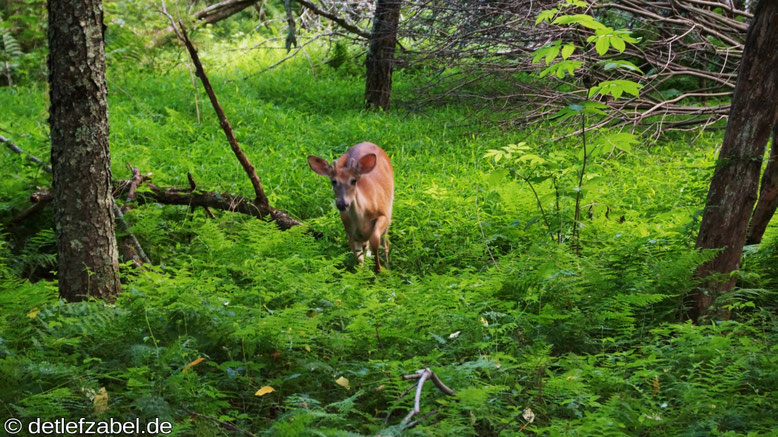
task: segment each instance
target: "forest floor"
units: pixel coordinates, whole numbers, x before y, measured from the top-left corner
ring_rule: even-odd
[[[770,228],[762,246],[747,248],[738,288],[719,302],[732,308],[736,320],[694,325],[685,320],[685,298],[694,287],[693,269],[712,255],[693,248],[721,130],[668,135],[656,141],[610,132],[593,133],[588,140],[601,149],[586,165],[578,240],[572,230],[582,139],[555,140],[570,127],[550,124],[515,131],[480,122],[482,114],[462,103],[410,112],[401,105],[386,113],[362,111],[363,75],[356,60],[334,69],[323,63],[328,54],[317,48],[276,68],[264,70],[285,55],[282,51],[239,49],[201,37],[201,56],[237,138],[258,171],[271,203],[305,223],[284,233],[270,223],[220,210],[212,220],[200,210],[151,204],[133,207],[125,216],[154,265],[144,270],[122,267],[123,291],[116,304],[60,302],[51,271],[55,266],[50,209],[2,229],[0,254],[0,419],[112,418],[172,421],[175,435],[394,435],[771,435],[778,425],[778,327],[776,316],[775,228]],[[156,185],[187,187],[187,171],[201,188],[249,196],[252,187],[226,143],[206,96],[193,82],[182,54],[172,52],[139,62],[109,56],[108,78],[113,178],[129,179],[128,163],[153,176]],[[390,269],[377,274],[354,265],[328,182],[308,169],[307,154],[334,158],[361,140],[377,143],[391,156],[396,178]],[[31,154],[48,161],[47,92],[44,84],[0,88],[1,132]],[[28,195],[51,184],[49,175],[6,148],[1,153],[0,218],[4,224],[29,205]],[[428,367],[456,394],[448,396],[427,383],[421,397],[421,425],[403,431],[402,421],[412,407],[414,392],[400,396],[411,383],[400,378]],[[395,97],[410,100],[423,70],[396,72]],[[497,161],[484,155],[512,144],[521,154]]]

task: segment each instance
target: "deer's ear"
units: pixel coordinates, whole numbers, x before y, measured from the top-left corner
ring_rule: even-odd
[[[372,153],[361,157],[355,169],[361,174],[369,173],[371,171],[376,167],[377,158],[375,154]]]
[[[332,168],[330,164],[325,160],[321,158],[314,156],[308,156],[308,161],[309,165],[314,172],[320,175],[328,176],[332,173]]]

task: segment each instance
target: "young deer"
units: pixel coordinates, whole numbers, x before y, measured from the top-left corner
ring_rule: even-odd
[[[362,142],[352,147],[330,165],[326,160],[315,156],[308,156],[308,162],[312,170],[316,173],[330,178],[336,198],[336,206],[339,211],[348,239],[350,246],[361,266],[363,262],[368,241],[375,258],[375,272],[381,271],[378,249],[382,242],[387,266],[389,261],[389,244],[386,233],[391,221],[394,193],[393,170],[389,158],[381,148],[369,142]]]

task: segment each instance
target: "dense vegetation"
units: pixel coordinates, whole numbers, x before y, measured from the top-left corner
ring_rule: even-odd
[[[123,291],[114,305],[98,301],[68,303],[58,300],[54,278],[54,237],[49,209],[3,229],[0,252],[0,418],[164,419],[174,422],[174,435],[537,435],[771,435],[778,426],[778,333],[774,227],[761,245],[747,248],[736,289],[716,302],[733,310],[733,321],[684,322],[695,268],[714,254],[693,249],[721,130],[668,134],[655,142],[625,133],[601,132],[587,139],[598,151],[586,165],[579,230],[572,232],[581,150],[580,137],[553,140],[577,128],[577,122],[540,125],[530,130],[510,130],[485,123],[465,102],[412,113],[399,109],[384,113],[362,111],[362,57],[326,62],[345,49],[309,44],[306,54],[266,71],[286,54],[270,48],[248,49],[264,38],[239,19],[198,31],[195,41],[240,143],[255,164],[272,203],[305,223],[282,233],[274,224],[219,210],[214,221],[198,210],[149,204],[133,208],[125,215],[154,265],[146,270],[122,267]],[[173,46],[147,50],[117,25],[108,30],[112,170],[115,179],[129,179],[128,163],[152,174],[155,184],[186,186],[189,171],[201,186],[224,192],[250,194],[250,185],[227,145],[200,86],[194,87],[185,56]],[[334,157],[361,140],[380,144],[393,160],[396,182],[390,269],[377,275],[354,264],[328,185],[307,168],[306,155]],[[32,62],[16,84],[0,88],[0,128],[31,155],[48,158],[47,90]],[[3,149],[0,185],[0,221],[4,224],[28,205],[28,194],[51,184],[49,175],[25,158]],[[412,406],[413,394],[398,398],[410,383],[400,377],[429,366],[457,394],[452,398],[425,384],[421,412],[439,411],[414,428],[403,431],[399,424]],[[411,68],[395,73],[395,94],[407,97],[428,72]],[[193,94],[197,91],[201,120],[198,124]]]

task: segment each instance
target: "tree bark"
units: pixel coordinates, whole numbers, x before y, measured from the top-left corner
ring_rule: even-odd
[[[778,146],[776,143],[778,140],[778,122],[776,122],[773,131],[773,137],[770,158],[762,176],[759,198],[755,209],[751,218],[747,237],[746,244],[757,244],[761,242],[764,233],[778,206]]]
[[[778,36],[778,1],[761,1],[748,32],[721,151],[712,178],[696,247],[700,249],[724,249],[714,259],[700,267],[696,273],[699,278],[706,278],[694,295],[694,304],[690,315],[696,319],[706,311],[717,294],[732,289],[735,279],[726,275],[738,268],[747,231],[749,218],[756,198],[764,149],[775,121],[778,102]]]
[[[394,57],[401,4],[401,0],[377,0],[372,31],[369,43],[369,48],[366,59],[366,76],[365,103],[367,108],[380,108],[384,110],[389,110],[392,87],[392,74],[394,62]]]
[[[120,290],[118,270],[118,251],[115,237],[109,147],[109,132],[102,5],[100,0],[48,0],[49,32],[49,60],[51,155],[53,174],[55,232],[58,250],[58,279],[60,296],[69,301],[81,300],[91,296],[113,300]]]

